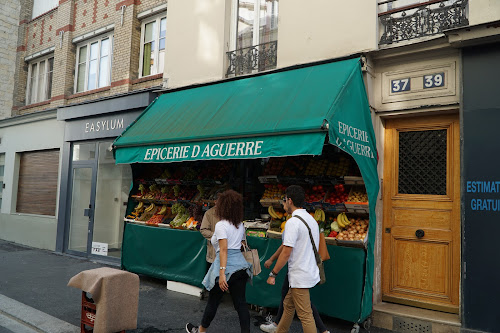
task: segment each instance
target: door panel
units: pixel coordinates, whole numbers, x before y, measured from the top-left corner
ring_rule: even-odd
[[[460,272],[460,197],[459,120],[457,115],[444,116],[404,118],[386,121],[384,168],[384,199],[382,284],[383,300],[449,312],[458,313]]]
[[[75,167],[73,169],[70,218],[68,241],[68,250],[87,253],[89,229],[89,206],[91,201],[93,169],[90,167]]]

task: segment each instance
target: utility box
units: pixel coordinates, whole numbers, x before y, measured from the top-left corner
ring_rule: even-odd
[[[101,268],[83,271],[72,277],[67,285],[82,290],[81,303],[81,332],[108,333],[123,332],[137,328],[138,297],[139,295],[139,279],[138,275],[129,272],[111,268],[105,267]],[[87,296],[87,292],[91,294],[91,298]]]

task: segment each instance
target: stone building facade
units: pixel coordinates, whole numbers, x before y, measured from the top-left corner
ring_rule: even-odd
[[[16,54],[14,51],[18,43],[17,38],[20,11],[21,7],[19,1],[9,0],[3,1],[2,10],[0,13],[0,40],[2,40],[4,45],[0,50],[0,77],[5,78],[0,81],[0,119],[10,116],[10,112],[12,107],[14,80],[14,64],[16,60]]]

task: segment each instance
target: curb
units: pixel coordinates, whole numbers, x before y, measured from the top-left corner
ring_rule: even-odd
[[[80,332],[80,328],[64,321],[49,315],[43,312],[0,294],[0,312],[39,332],[46,333],[76,333]]]

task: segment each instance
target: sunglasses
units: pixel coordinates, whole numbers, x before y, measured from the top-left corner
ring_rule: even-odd
[[[287,201],[288,199],[285,195],[284,198],[283,196],[281,200],[284,205]]]

